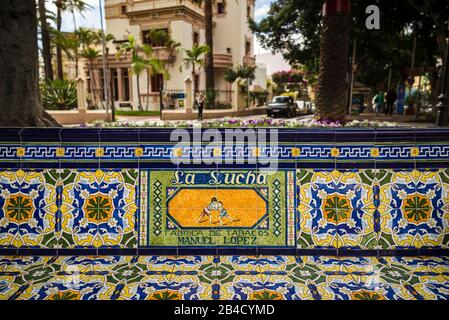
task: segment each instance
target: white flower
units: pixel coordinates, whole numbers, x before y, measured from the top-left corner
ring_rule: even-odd
[[[437,225],[437,221],[433,218],[432,218],[426,223],[431,227],[436,227]]]
[[[356,224],[356,223],[353,219],[349,219],[351,220],[348,220],[346,224],[351,228],[355,228]]]
[[[308,277],[312,274],[308,271],[306,270],[300,270],[300,272],[299,272],[302,277]]]
[[[318,225],[321,229],[322,228],[326,227],[327,223],[328,222],[324,219],[322,218],[318,221]]]
[[[153,286],[149,286],[147,287],[142,291],[147,295],[149,295],[155,292],[155,290]]]
[[[38,225],[38,221],[34,218],[33,218],[28,221],[28,225],[33,228],[36,228]]]
[[[46,295],[51,295],[55,294],[59,292],[58,288],[54,287],[53,287],[51,288],[50,288],[45,291]]]
[[[2,228],[7,226],[9,223],[8,219],[5,217],[4,217],[0,219],[0,227],[2,227]]]
[[[212,272],[212,276],[221,276],[221,271],[219,270],[213,270]]]
[[[178,292],[182,294],[183,295],[187,294],[190,290],[189,289],[188,287],[184,287],[179,289],[178,288]]]
[[[79,292],[83,295],[85,295],[90,293],[94,290],[90,287],[87,287],[83,289]]]
[[[33,189],[29,192],[29,195],[33,200],[37,198],[38,198],[39,194],[39,192],[37,190]]]
[[[408,225],[408,221],[406,219],[402,218],[403,219],[399,220],[398,225],[400,228],[404,228]]]
[[[254,292],[254,290],[252,288],[248,287],[244,287],[243,289],[242,287],[242,292],[246,294],[250,294]]]
[[[39,277],[45,275],[45,272],[41,270],[37,270],[39,271],[35,271],[33,274],[34,277]]]
[[[118,196],[118,194],[117,190],[113,189],[111,190],[110,190],[108,194],[109,198],[114,199]]]
[[[427,191],[426,195],[428,199],[432,199],[435,198],[436,194],[435,190],[431,189]]]
[[[108,226],[112,228],[116,226],[117,226],[117,222],[118,222],[115,218],[111,218],[108,222]]]
[[[79,194],[80,198],[85,199],[87,199],[88,198],[90,194],[88,190],[84,189],[82,189]]]
[[[127,270],[123,272],[123,276],[129,276],[133,275],[133,271],[131,270]]]
[[[288,293],[288,289],[284,287],[279,287],[281,288],[277,288],[279,289],[276,291],[282,295],[284,295]]]
[[[327,192],[324,190],[320,189],[317,194],[318,198],[323,199],[327,196]]]
[[[347,196],[349,200],[352,200],[356,195],[355,191],[353,190],[349,190],[346,192],[346,196]]]
[[[402,200],[406,198],[408,194],[407,193],[406,191],[401,189],[401,191],[400,189],[397,193],[398,198]]]
[[[10,191],[6,189],[3,189],[0,194],[1,197],[5,199],[9,197],[10,195]]]
[[[88,226],[88,221],[84,218],[82,218],[79,223],[80,227],[84,228]]]

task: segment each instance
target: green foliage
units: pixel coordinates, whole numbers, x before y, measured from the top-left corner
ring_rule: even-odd
[[[193,72],[196,72],[195,67],[197,66],[204,67],[204,55],[206,55],[210,50],[208,46],[204,45],[198,46],[199,45],[195,45],[190,49],[184,49],[186,56],[183,60],[183,65],[187,68],[193,67]],[[182,71],[182,66],[180,68]]]
[[[206,90],[205,95],[205,101],[206,109],[208,109],[212,108],[215,104],[216,99],[218,95],[218,93],[214,90],[208,89],[210,90]]]
[[[69,110],[77,108],[77,90],[76,83],[69,81],[57,79],[58,80],[50,81],[41,84],[41,96],[43,105],[45,109],[50,110]]]
[[[396,83],[402,79],[411,62],[413,39],[416,34],[417,40],[417,47],[415,65],[436,66],[437,56],[442,57],[441,41],[437,41],[438,37],[445,36],[447,28],[445,22],[449,13],[449,2],[437,0],[379,0],[375,1],[367,0],[351,1],[351,15],[353,19],[352,32],[352,38],[357,40],[357,80],[375,89],[380,85],[386,86],[389,66],[392,65],[392,84]],[[294,66],[301,65],[306,74],[309,83],[315,82],[319,70],[320,38],[322,28],[321,13],[324,0],[276,0],[271,3],[267,16],[257,23],[250,19],[249,24],[262,46],[275,52],[279,52]],[[367,30],[365,24],[367,16],[366,7],[373,4],[379,6],[381,13],[381,30]]]

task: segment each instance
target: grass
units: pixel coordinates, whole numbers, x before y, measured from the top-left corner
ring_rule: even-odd
[[[142,116],[159,116],[161,112],[157,111],[130,111],[116,110],[115,113],[118,116],[137,116],[135,117]]]

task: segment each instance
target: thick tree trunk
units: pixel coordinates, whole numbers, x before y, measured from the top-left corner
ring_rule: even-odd
[[[54,79],[52,63],[52,60],[50,42],[49,27],[47,21],[47,13],[45,5],[45,0],[39,0],[39,11],[41,31],[42,43],[42,50],[43,54],[45,79],[46,81]]]
[[[206,90],[215,90],[214,79],[214,70],[213,47],[213,19],[212,0],[205,0],[204,4],[205,22],[205,30],[206,44],[209,48],[209,52],[207,53],[206,60],[205,70],[206,74]]]
[[[3,0],[0,12],[0,120],[0,126],[17,127],[58,126],[57,122],[44,111],[40,103],[38,80],[37,18],[35,0]]]
[[[350,18],[348,13],[342,12],[329,12],[323,18],[323,28],[321,38],[319,78],[316,105],[316,118],[321,120],[346,121],[348,103],[347,99],[348,85],[347,77],[349,56],[350,24]]]
[[[63,70],[62,53],[62,49],[57,43],[56,47],[56,51],[57,69],[57,77],[62,80],[64,77]],[[57,8],[56,23],[57,31],[61,33],[62,25],[62,0],[57,0],[56,3]]]

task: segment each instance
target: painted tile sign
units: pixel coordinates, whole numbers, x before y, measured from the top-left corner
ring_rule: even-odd
[[[294,201],[287,201],[287,193],[292,191],[294,187],[293,172],[282,171],[270,173],[262,173],[249,170],[241,171],[161,171],[141,172],[141,184],[144,188],[141,192],[141,207],[140,246],[180,246],[199,247],[222,246],[254,247],[258,246],[281,247],[293,245],[294,213]]]

